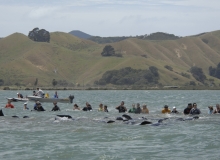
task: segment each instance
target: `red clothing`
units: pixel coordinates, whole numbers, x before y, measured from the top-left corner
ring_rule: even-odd
[[[6,104],[5,108],[14,108],[14,105],[10,104]]]

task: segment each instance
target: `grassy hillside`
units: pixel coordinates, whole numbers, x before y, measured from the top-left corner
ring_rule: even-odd
[[[24,35],[19,33],[15,33],[0,40],[0,79],[4,80],[6,85],[16,85],[14,84],[33,87],[36,78],[38,78],[38,86],[52,86],[52,81],[53,79],[65,81],[70,84],[78,84],[86,86],[93,86],[94,82],[99,79],[108,70],[120,69],[126,67],[131,67],[137,69],[148,69],[150,65],[159,68],[160,78],[159,82],[163,85],[180,85],[182,86],[191,81],[198,83],[188,71],[193,66],[197,66],[202,68],[208,79],[210,78],[214,79],[215,84],[220,84],[219,80],[213,77],[208,76],[208,67],[211,66],[215,67],[220,61],[220,31],[216,31],[197,36],[180,38],[176,40],[156,41],[133,38],[126,39],[122,41],[114,43],[110,43],[115,49],[117,53],[121,53],[124,57],[102,57],[101,52],[106,44],[98,44],[92,41],[78,38],[67,33],[57,32],[51,33],[51,39],[50,43],[40,42],[34,42]],[[163,67],[167,64],[173,68],[173,72]],[[189,79],[180,74],[185,73],[191,75]]]

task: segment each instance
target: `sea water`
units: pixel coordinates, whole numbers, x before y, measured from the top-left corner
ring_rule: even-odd
[[[29,101],[27,105],[31,110],[23,110],[23,102],[12,102],[16,109],[5,109],[4,107],[7,102],[7,97],[16,97],[16,93],[21,92],[24,96],[32,94],[33,91],[0,91],[0,106],[5,116],[0,118],[0,159],[16,160],[20,159],[25,160],[46,159],[61,160],[69,160],[74,159],[78,160],[97,159],[103,160],[108,159],[129,159],[133,160],[146,159],[214,159],[220,159],[220,140],[219,136],[220,126],[220,115],[208,115],[208,106],[220,103],[219,95],[220,91],[154,91],[150,90],[132,91],[125,90],[121,91],[116,90],[106,91],[97,91],[58,91],[59,98],[66,98],[72,93],[75,97],[73,103],[77,103],[82,109],[88,101],[91,105],[94,111],[86,112],[73,110],[73,104],[67,104],[57,103],[61,110],[60,112],[50,112],[54,105],[51,103],[42,103],[46,111],[42,112],[31,111],[34,105],[34,102]],[[125,105],[129,110],[134,103],[146,104],[150,112],[148,115],[140,114],[129,114],[134,120],[143,117],[156,124],[159,119],[167,118],[160,126],[146,125],[135,125],[125,124],[125,122],[105,123],[106,119],[113,120],[117,117],[123,116],[115,108],[121,101],[125,101]],[[174,105],[179,112],[183,112],[188,103],[195,103],[202,113],[199,117],[199,119],[187,121],[177,121],[176,119],[189,117],[181,113],[176,115],[168,114],[161,114],[164,105],[168,105],[171,110]],[[72,116],[75,120],[70,120],[66,119],[60,120],[55,120],[56,114],[64,114]],[[108,106],[109,113],[98,112],[98,105],[101,103]],[[52,97],[55,91],[47,91]],[[14,114],[20,118],[13,118]],[[29,118],[23,118],[23,116],[29,116]]]

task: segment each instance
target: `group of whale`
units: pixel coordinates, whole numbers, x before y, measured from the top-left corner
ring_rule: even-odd
[[[123,124],[138,125],[146,125],[157,126],[165,124],[163,123],[166,119],[167,120],[171,118],[152,119],[149,119],[145,117],[133,118],[129,115],[128,114],[124,114],[120,117],[116,117],[113,119],[114,118],[105,117],[101,119],[93,119],[93,121],[110,124],[111,123],[115,123],[119,122]],[[73,118],[72,116],[68,115],[56,115],[54,119],[54,122],[67,121],[76,121],[81,119],[79,118]],[[183,121],[194,120],[199,119],[199,116],[192,116],[194,117],[179,118],[175,118],[175,121]],[[5,116],[1,108],[0,112],[0,116]],[[17,116],[12,116],[12,118],[20,118]],[[29,116],[24,116],[21,118],[29,118]],[[156,119],[156,122],[152,122],[155,121]]]

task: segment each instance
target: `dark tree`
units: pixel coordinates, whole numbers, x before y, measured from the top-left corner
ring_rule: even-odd
[[[57,84],[57,82],[54,78],[52,81],[52,85],[55,87]]]
[[[39,30],[39,28],[34,28],[33,30],[29,32],[28,36],[31,40],[39,42],[50,42],[50,33],[44,29]]]
[[[154,66],[150,66],[149,69],[154,76],[157,77],[159,76],[158,69]]]
[[[115,55],[115,51],[113,47],[110,45],[106,45],[103,50],[101,54],[103,56],[114,56]]]
[[[201,68],[194,66],[195,67],[191,67],[190,72],[191,72],[193,76],[196,80],[201,82],[204,83],[204,81],[206,78],[206,77],[203,72],[202,68]]]
[[[4,85],[4,80],[2,79],[0,79],[0,86]]]

